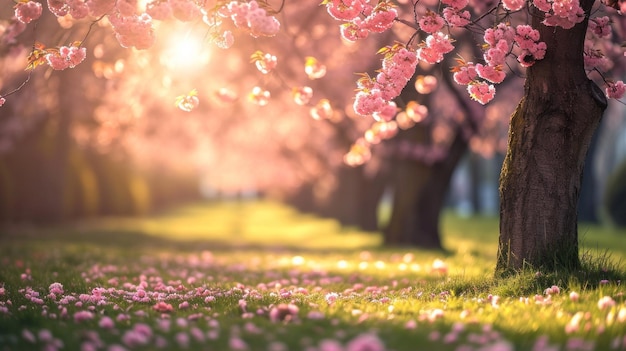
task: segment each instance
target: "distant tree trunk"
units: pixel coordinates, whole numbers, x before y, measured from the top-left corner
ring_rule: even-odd
[[[389,224],[384,233],[384,243],[391,246],[402,245],[409,245],[423,248],[442,249],[439,228],[440,214],[444,203],[452,174],[458,163],[467,150],[468,145],[461,132],[458,130],[444,159],[433,164],[426,164],[419,160],[399,159],[395,161],[392,178],[393,190],[393,208]],[[412,133],[430,133],[425,128],[416,125]]]
[[[329,198],[324,201],[324,206],[328,216],[335,218],[343,225],[350,226],[355,226],[363,230],[370,231],[379,231],[377,213],[378,205],[382,196],[385,187],[384,176],[384,170],[378,170],[373,174],[369,174],[364,166],[353,168],[344,167],[338,171],[338,183],[337,188]]]
[[[500,178],[500,236],[496,272],[508,272],[518,270],[527,265],[548,270],[579,267],[577,223],[577,203],[580,190],[582,171],[589,144],[607,103],[603,92],[586,76],[583,61],[583,46],[587,25],[587,20],[568,30],[543,26],[536,13],[533,17],[533,27],[538,29],[548,48],[545,58],[528,69],[524,96],[513,115],[510,125],[508,147]],[[588,14],[594,2],[590,0],[582,0],[581,5]]]
[[[354,226],[366,231],[379,231],[377,214],[378,206],[386,184],[384,170],[377,170],[371,174],[362,167],[341,167],[336,172],[337,185],[326,197],[322,198],[315,196],[314,184],[309,185],[309,189],[298,190],[298,198],[292,197],[292,202],[299,210],[313,213],[324,217],[336,219],[344,226]],[[300,201],[293,202],[296,198]]]

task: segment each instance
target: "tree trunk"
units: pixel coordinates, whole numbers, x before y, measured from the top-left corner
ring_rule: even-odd
[[[458,163],[467,150],[468,145],[461,132],[457,131],[445,158],[431,165],[425,164],[418,160],[403,159],[395,161],[393,173],[393,208],[389,224],[384,233],[384,245],[408,245],[433,249],[442,249],[439,230],[440,213],[444,203],[452,174]],[[412,129],[425,129],[424,127],[417,126]]]
[[[500,185],[500,235],[496,272],[512,272],[529,265],[535,269],[553,270],[562,268],[572,269],[579,268],[577,222],[577,204],[581,183],[582,171],[589,144],[607,103],[603,92],[586,76],[582,56],[587,20],[568,30],[543,26],[539,16],[533,16],[533,27],[540,31],[541,39],[546,42],[548,49],[544,58],[528,69],[524,96],[512,117],[509,133],[508,148],[501,172]],[[580,3],[588,15],[594,0],[584,0]]]

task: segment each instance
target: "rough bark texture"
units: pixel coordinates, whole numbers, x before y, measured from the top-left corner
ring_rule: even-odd
[[[563,268],[570,269],[579,267],[577,223],[577,205],[584,162],[591,139],[606,106],[606,99],[602,91],[585,76],[582,53],[587,20],[568,30],[540,25],[541,19],[535,16],[533,26],[539,30],[548,47],[545,58],[528,69],[524,96],[512,117],[509,133],[508,150],[503,165],[500,182],[500,236],[496,272],[508,272],[518,270],[527,265],[548,270]],[[580,1],[587,14],[594,1]]]

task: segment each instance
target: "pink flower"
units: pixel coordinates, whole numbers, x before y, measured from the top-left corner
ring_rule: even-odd
[[[53,69],[58,70],[63,70],[67,68],[72,68],[81,63],[85,59],[86,55],[86,48],[83,47],[81,48],[74,46],[63,46],[59,48],[58,52],[48,53],[45,57],[48,63]]]
[[[612,307],[615,306],[616,303],[615,302],[612,298],[608,296],[605,296],[598,300],[598,308],[601,309],[607,309]]]
[[[570,320],[566,326],[565,327],[565,331],[568,335],[569,334],[576,332],[580,329],[580,324],[583,319],[585,314],[582,312],[577,312]]]
[[[363,22],[359,17],[350,22],[344,23],[340,26],[340,33],[343,38],[348,41],[354,42],[360,39],[364,39],[368,37],[370,32],[365,28]]]
[[[377,121],[384,121],[388,122],[392,120],[395,115],[397,114],[398,110],[396,103],[392,101],[389,101],[384,105],[377,111],[372,114],[372,117]]]
[[[506,75],[502,70],[501,66],[493,66],[487,65],[487,66],[480,64],[476,64],[476,70],[479,76],[484,79],[491,82],[496,84],[500,83],[505,79]]]
[[[75,313],[74,314],[74,321],[76,322],[80,322],[93,319],[94,317],[93,313],[89,311],[79,311]]]
[[[575,302],[579,300],[579,294],[576,292],[572,291],[571,293],[570,291],[569,297],[571,301]]]
[[[539,31],[533,28],[529,25],[520,25],[516,27],[515,42],[519,45],[521,49],[530,49],[535,43],[539,41],[540,37]]]
[[[277,57],[269,53],[265,53],[264,55],[260,54],[259,55],[255,57],[253,56],[255,60],[255,64],[257,68],[261,73],[266,74],[272,71],[277,65]]]
[[[560,289],[558,286],[554,285],[549,288],[545,289],[544,294],[547,295],[559,294],[560,293]]]
[[[277,34],[280,28],[280,23],[274,16],[268,15],[265,9],[261,8],[255,0],[248,2],[248,3],[233,1],[224,6],[219,10],[219,14],[225,17],[230,17],[236,26],[248,31],[250,35],[254,37],[265,36],[273,36]]]
[[[612,30],[611,31],[610,20],[608,16],[604,16],[602,17],[596,17],[589,20],[588,28],[588,32],[592,33],[599,38],[603,38],[610,37]]]
[[[138,49],[146,49],[150,47],[155,43],[156,39],[152,25],[152,18],[147,14],[127,16],[122,16],[118,13],[115,15],[109,15],[108,18],[115,33],[116,38],[121,46],[126,48],[135,47]]]
[[[427,33],[434,33],[440,30],[444,26],[445,22],[443,18],[436,13],[432,11],[428,10],[426,14],[418,21],[419,25],[422,30]]]
[[[428,36],[425,41],[417,51],[417,55],[419,59],[431,64],[440,63],[443,59],[445,54],[453,50],[454,48],[449,37],[441,32],[437,32]]]
[[[229,340],[229,347],[231,350],[238,351],[243,351],[248,349],[248,346],[245,342],[245,341],[240,338],[235,336],[231,336]]]
[[[547,26],[559,26],[565,29],[570,29],[576,24],[582,22],[585,16],[584,11],[580,6],[579,1],[560,1],[552,3],[552,8],[550,12],[546,12],[545,18],[542,23]]]
[[[200,10],[194,1],[186,0],[169,0],[168,3],[170,6],[172,15],[177,19],[184,22],[188,22],[193,20],[201,16],[201,12]]]
[[[492,47],[496,47],[502,39],[507,43],[512,43],[514,39],[515,35],[515,30],[508,24],[504,23],[500,23],[494,28],[488,28],[484,33],[484,41]]]
[[[363,11],[364,5],[364,0],[332,0],[326,4],[328,13],[334,18],[338,20],[350,21],[356,18]]]
[[[382,9],[371,14],[363,21],[363,28],[375,33],[381,33],[391,28],[395,20],[398,16],[396,9],[392,8]]]
[[[100,328],[107,329],[112,329],[115,325],[115,321],[114,323],[113,319],[108,316],[103,316],[100,320],[98,324]]]
[[[36,338],[34,334],[29,330],[27,329],[23,329],[22,333],[22,337],[27,341],[30,343],[36,343]]]
[[[281,304],[277,306],[272,307],[269,314],[271,322],[290,321],[294,319],[298,316],[299,307],[295,305],[290,303],[291,304]]]
[[[469,84],[478,78],[478,73],[475,66],[472,62],[462,62],[462,65],[453,68],[453,78],[457,84],[463,85],[467,85]]]
[[[495,87],[484,82],[478,82],[473,84],[468,85],[467,89],[472,99],[484,105],[493,99],[495,95]]]
[[[163,313],[167,312],[171,312],[173,309],[172,305],[167,303],[163,301],[160,301],[152,307],[152,308],[158,312],[163,312]]]
[[[172,15],[172,8],[167,1],[161,1],[155,0],[150,2],[146,6],[146,13],[150,15],[154,20],[164,20],[169,19]]]
[[[62,295],[64,293],[63,286],[63,285],[57,282],[53,283],[49,286],[49,292],[52,294],[58,295]]]
[[[342,344],[335,340],[325,339],[320,341],[318,349],[320,351],[344,351]]]
[[[528,50],[523,50],[520,54],[517,59],[521,66],[528,67],[532,66],[535,62],[544,58],[546,52],[547,46],[544,42],[540,42]]]
[[[220,37],[216,38],[213,39],[213,41],[217,47],[221,48],[222,49],[227,49],[231,47],[234,43],[234,36],[232,32],[228,30],[227,30],[222,33]]]
[[[37,20],[41,16],[42,12],[42,6],[40,3],[33,1],[26,2],[19,2],[15,7],[15,17],[21,22],[26,24],[32,22],[30,21]]]
[[[626,86],[623,81],[618,81],[616,82],[608,82],[607,85],[606,89],[605,89],[607,97],[617,99],[621,99],[626,91]]]
[[[336,293],[332,292],[325,295],[325,299],[328,304],[330,304],[334,303],[337,299],[339,295]]]
[[[345,351],[382,351],[386,350],[385,346],[379,337],[373,334],[365,333],[366,334],[361,334],[352,339],[346,346]]]
[[[446,7],[443,11],[443,16],[446,22],[452,27],[464,27],[470,23],[471,16],[469,11],[462,11],[458,9],[451,7]]]
[[[187,333],[183,332],[180,332],[176,334],[175,338],[177,343],[179,347],[183,348],[187,348],[189,347],[190,339],[189,335]]]
[[[526,0],[503,0],[502,2],[505,9],[506,9],[510,11],[518,11],[522,9],[526,2]]]
[[[0,96],[0,107],[4,105],[6,101],[6,99],[4,97]],[[4,290],[4,288],[1,289]],[[1,293],[0,295],[2,295]]]
[[[500,43],[504,44],[487,50],[484,55],[485,62],[491,66],[495,66],[504,65],[506,58],[507,53],[508,55],[509,49],[508,45],[505,40],[501,40]]]

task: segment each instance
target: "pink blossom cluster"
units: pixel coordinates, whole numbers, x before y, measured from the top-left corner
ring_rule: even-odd
[[[487,29],[484,34],[485,50],[483,57],[486,64],[476,64],[459,60],[459,65],[453,69],[454,79],[458,84],[466,85],[471,98],[484,105],[495,97],[495,88],[492,84],[499,84],[505,79],[506,75],[503,69],[506,63],[507,56],[513,52],[515,44],[519,49],[518,62],[525,67],[533,65],[536,61],[544,58],[547,47],[545,43],[540,41],[539,32],[528,25],[518,25],[515,29],[506,23],[499,23],[496,27]]]
[[[32,22],[30,21],[37,20],[41,16],[43,7],[40,3],[33,1],[20,1],[15,7],[15,17],[21,22],[26,24]]]
[[[472,99],[482,104],[486,104],[494,98],[495,94],[495,88],[492,83],[498,84],[504,80],[505,76],[503,69],[507,56],[511,52],[515,38],[515,30],[510,26],[504,23],[500,23],[496,27],[487,29],[484,34],[485,46],[486,50],[483,56],[486,64],[476,64],[462,60],[458,60],[459,65],[451,70],[454,72],[453,77],[456,83],[467,86],[467,91]]]
[[[598,38],[609,38],[612,33],[612,29],[610,23],[610,18],[607,16],[598,17],[590,18],[588,24],[588,32]]]
[[[168,0],[167,4],[168,4],[171,10],[173,17],[179,20],[184,22],[188,22],[200,17],[201,15],[201,10],[198,6],[195,1],[189,0]]]
[[[448,26],[453,27],[463,27],[467,26],[470,22],[471,15],[469,11],[465,10],[468,4],[468,0],[443,0],[441,1],[445,6],[441,12]]]
[[[251,57],[254,62],[256,67],[261,73],[265,74],[269,73],[276,68],[277,64],[277,57],[271,53],[267,53],[257,52]]]
[[[52,51],[46,54],[45,58],[47,62],[53,69],[58,70],[63,70],[67,68],[72,68],[81,63],[86,57],[86,48],[82,47],[74,46],[63,46],[58,49],[58,51]]]
[[[172,7],[168,1],[162,1],[157,0],[146,3],[146,13],[151,16],[152,19],[157,20],[165,20],[170,19],[173,15]]]
[[[611,82],[609,81],[605,90],[607,97],[612,98],[619,99],[623,97],[626,92],[626,85],[623,81]]]
[[[59,17],[69,15],[76,19],[86,18],[87,16],[100,17],[108,13],[108,19],[112,26],[116,37],[121,46],[126,47],[135,47],[138,49],[146,49],[152,46],[156,40],[152,26],[152,17],[146,13],[138,14],[138,0],[48,0],[48,7],[53,14]],[[170,12],[175,14],[188,13],[181,9],[183,5],[177,7],[171,3],[184,1],[186,0],[171,0],[168,4],[170,7]],[[147,7],[152,14],[158,14],[159,11],[149,4]],[[166,6],[164,2],[160,2],[157,8],[162,10]],[[200,13],[195,4],[196,10],[196,16]],[[192,1],[188,1],[188,6],[192,5]],[[172,8],[178,9],[178,11],[173,11]]]
[[[606,16],[590,18],[588,25],[584,46],[583,56],[586,70],[590,71],[595,70],[599,70],[605,72],[609,70],[613,67],[614,63],[604,52],[607,51],[610,53],[614,50],[607,43],[612,35],[612,29],[610,19]]]
[[[515,29],[506,23],[499,23],[496,27],[485,30],[483,37],[486,45],[485,46],[486,49],[483,57],[487,65],[496,66],[505,64],[506,58],[512,50],[515,39],[516,33]]]
[[[585,16],[584,11],[580,6],[579,0],[533,0],[533,5],[537,8],[545,13],[545,17],[542,23],[547,26],[559,26],[565,29],[569,29],[578,23],[582,22]]]
[[[328,12],[334,19],[346,22],[340,26],[340,34],[345,40],[352,41],[367,38],[370,33],[381,33],[389,29],[393,24],[398,15],[397,11],[392,3],[388,1],[379,1],[376,6],[369,5],[369,0],[329,0],[324,2]]]
[[[84,0],[47,0],[49,10],[55,15],[59,17],[65,16],[69,14],[76,19],[80,19],[84,18],[88,16],[91,8],[86,4]],[[92,1],[91,4],[98,4]]]
[[[134,47],[138,49],[148,49],[155,43],[156,38],[152,24],[152,18],[146,13],[139,15],[135,15],[125,16],[118,12],[108,16],[110,22],[115,33],[115,36],[121,46],[127,48]]]
[[[430,64],[433,64],[441,62],[446,54],[450,52],[454,49],[451,38],[447,35],[441,32],[435,32],[427,37],[425,41],[421,43],[417,51],[417,58]]]
[[[102,16],[110,12],[116,8],[116,4],[119,4],[119,6],[125,6],[118,2],[114,0],[85,0],[85,4],[86,4],[89,10],[90,15],[97,18]],[[133,10],[136,11],[136,2]],[[125,5],[129,5],[127,2]]]
[[[517,11],[521,10],[524,6],[526,2],[526,0],[502,0],[502,3],[505,9],[509,11]]]
[[[418,22],[420,29],[425,32],[431,34],[440,31],[445,24],[444,18],[432,11],[428,10],[426,14],[420,18]]]
[[[374,79],[367,77],[362,78],[358,83],[358,92],[355,99],[354,106],[355,112],[363,116],[372,116],[377,120],[391,121],[397,112],[396,104],[392,100],[398,96],[414,73],[417,63],[417,57],[415,53],[406,49],[404,46],[397,45],[393,47],[388,47],[388,52],[383,60],[382,68],[378,74]]]
[[[115,3],[115,7],[119,14],[123,16],[131,16],[137,14],[137,7],[138,5],[137,0],[117,0]]]
[[[255,37],[266,36],[270,37],[276,35],[280,28],[280,22],[273,16],[268,14],[266,10],[260,7],[257,1],[253,0],[247,3],[241,3],[237,1],[232,1],[220,8],[218,12],[221,17],[230,17],[235,25],[236,26],[249,32],[251,36]]]
[[[6,24],[4,26],[0,32],[1,33],[0,38],[0,44],[8,46],[13,45],[17,42],[17,37],[27,28],[26,24],[20,21],[15,18],[10,21]]]
[[[486,104],[494,98],[495,94],[495,87],[479,78],[485,78],[479,75],[479,71],[486,77],[490,77],[490,79],[496,79],[500,74],[505,75],[501,70],[501,66],[486,66],[479,64],[475,64],[472,62],[465,62],[461,60],[459,65],[451,70],[454,72],[453,77],[456,83],[462,85],[466,85],[468,93],[472,99],[482,104]]]
[[[536,61],[544,58],[546,53],[547,45],[543,42],[540,41],[540,33],[529,25],[517,25],[515,32],[515,42],[521,50],[521,52],[518,57],[518,62],[524,67],[532,66]]]

